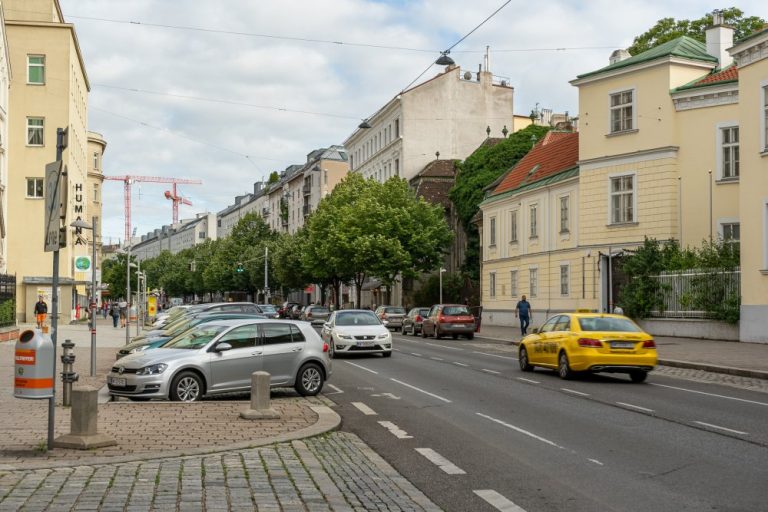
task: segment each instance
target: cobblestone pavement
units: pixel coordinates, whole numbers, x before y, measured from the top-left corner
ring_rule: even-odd
[[[354,434],[338,432],[309,439],[259,448],[231,451],[202,456],[180,457],[123,463],[22,471],[0,471],[0,511],[56,511],[79,510],[124,511],[219,511],[223,510],[264,511],[435,511],[440,510]]]
[[[650,379],[654,375],[662,375],[692,381],[723,385],[743,389],[761,392],[768,393],[768,380],[764,379],[751,378],[721,373],[710,372],[702,370],[667,366],[658,366],[652,373]]]

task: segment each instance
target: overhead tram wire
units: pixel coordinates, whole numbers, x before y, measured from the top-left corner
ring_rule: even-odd
[[[463,41],[497,14],[513,0],[506,0],[503,4],[481,22],[470,31],[449,47],[445,51],[441,52],[443,56],[447,56],[451,50]],[[401,90],[404,91],[408,89],[424,75],[432,66],[435,62],[431,62],[429,66],[423,71],[412,81],[408,85]]]

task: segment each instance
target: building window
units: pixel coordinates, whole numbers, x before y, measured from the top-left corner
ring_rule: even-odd
[[[529,288],[530,288],[529,292],[531,297],[536,297],[538,292],[538,269],[529,269]]]
[[[762,88],[763,96],[763,149],[768,152],[768,84]]]
[[[610,178],[611,186],[611,223],[614,224],[634,222],[634,175],[627,175]]]
[[[565,196],[560,198],[560,233],[569,233],[569,196]]]
[[[199,239],[205,239],[206,237],[206,233],[202,231],[198,233]]]
[[[530,238],[537,238],[537,205],[531,205],[530,208]]]
[[[722,141],[721,147],[722,161],[722,178],[726,179],[731,178],[738,178],[739,174],[739,127],[729,127],[721,129]]]
[[[45,84],[45,56],[39,55],[27,55],[28,63],[28,78],[27,83],[30,84],[41,85]]]
[[[93,184],[93,202],[98,203],[99,201],[99,185],[97,184]]]
[[[518,240],[518,228],[517,215],[517,211],[512,211],[510,217],[510,242],[516,243]]]
[[[27,117],[27,146],[44,146],[44,118]]]
[[[560,266],[560,292],[561,296],[569,296],[569,265],[565,264]]]
[[[633,130],[633,90],[628,91],[624,91],[610,95],[611,133]]]
[[[740,240],[740,223],[722,223],[722,237],[723,241],[731,243],[738,243]]]
[[[518,273],[515,269],[514,271],[510,271],[510,293],[512,297],[516,297],[518,293],[517,291],[518,283]]]
[[[94,170],[98,170],[99,168],[99,156],[98,152],[94,152],[96,153],[93,153],[93,166]]]
[[[27,198],[44,198],[44,178],[27,178]]]
[[[400,176],[399,159],[395,159],[395,175],[399,177]]]
[[[492,271],[489,275],[489,291],[491,299],[496,297],[496,273]]]
[[[496,244],[496,218],[491,216],[490,221],[490,226],[489,230],[490,238],[490,246],[495,246]]]
[[[394,123],[395,127],[395,138],[398,138],[400,135],[400,130],[399,119],[396,119]]]
[[[350,160],[350,169],[353,170],[355,169],[354,164],[354,155],[351,155],[349,156]]]

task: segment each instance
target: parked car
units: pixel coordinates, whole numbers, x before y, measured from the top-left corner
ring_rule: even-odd
[[[538,329],[523,339],[519,348],[519,364],[522,371],[531,371],[538,366],[557,370],[560,377],[564,379],[572,378],[579,372],[598,372],[627,373],[633,382],[644,382],[657,363],[657,352],[654,340],[630,319],[621,315],[575,313],[552,316]]]
[[[113,396],[127,397],[134,400],[148,400],[154,398],[169,398],[174,401],[192,402],[211,395],[250,390],[252,372],[263,369],[271,374],[271,387],[293,386],[300,395],[309,396],[318,394],[333,371],[327,345],[310,325],[301,322],[258,319],[213,321],[196,327],[161,348],[133,354],[122,359],[113,366],[107,377],[109,393]]]
[[[269,318],[280,318],[277,307],[273,305],[269,304],[258,304],[258,306],[261,310],[264,315]]]
[[[403,318],[401,331],[403,335],[410,334],[415,336],[421,332],[422,326],[423,318],[427,316],[430,310],[428,307],[415,307],[410,310],[407,315]]]
[[[249,302],[223,302],[219,303],[213,303],[194,305],[187,310],[188,313],[215,312],[223,312],[227,311],[232,312],[256,313],[261,314],[262,312],[256,304]]]
[[[307,321],[314,325],[323,325],[328,319],[330,317],[331,311],[326,307],[318,305],[309,305],[301,312],[301,320]]]
[[[453,339],[457,339],[459,335],[464,336],[470,340],[474,338],[475,326],[475,320],[466,305],[454,304],[440,304],[432,306],[427,316],[423,319],[421,335],[424,339],[429,336],[433,336],[438,339],[449,334]]]
[[[304,306],[302,305],[295,304],[291,309],[289,313],[289,317],[288,318],[296,320],[299,320],[301,317],[302,311],[303,313]]]
[[[218,320],[235,320],[249,318],[267,318],[261,314],[225,312],[214,312],[212,313],[203,313],[187,318],[183,318],[181,322],[175,323],[174,327],[167,330],[151,331],[141,336],[136,337],[128,344],[119,349],[116,355],[117,360],[130,354],[160,347],[177,336],[181,335],[196,326],[205,323]]]
[[[288,301],[283,303],[281,307],[277,310],[280,318],[291,318],[290,314],[291,310],[295,305],[300,305],[297,303]]]
[[[390,357],[392,353],[392,334],[381,322],[374,312],[367,310],[340,310],[332,313],[328,320],[323,326],[321,333],[322,338],[329,346],[330,357],[334,358],[341,354],[362,353],[380,353],[385,357]]]
[[[396,331],[401,329],[403,320],[406,314],[404,307],[392,306],[379,306],[376,310],[376,315],[381,320],[382,324],[388,328]]]

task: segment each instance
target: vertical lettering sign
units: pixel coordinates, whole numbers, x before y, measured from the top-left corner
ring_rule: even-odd
[[[44,191],[45,199],[45,230],[44,251],[48,252],[60,250],[60,240],[59,236],[61,225],[61,197],[62,193],[61,180],[62,161],[56,161],[46,165],[45,170],[45,187]]]
[[[83,208],[84,201],[83,196],[83,183],[76,183],[74,189],[75,187],[75,193],[74,212],[76,216],[76,220],[82,220]],[[75,245],[86,245],[85,239],[81,236],[82,232],[82,228],[77,227],[76,230]]]

